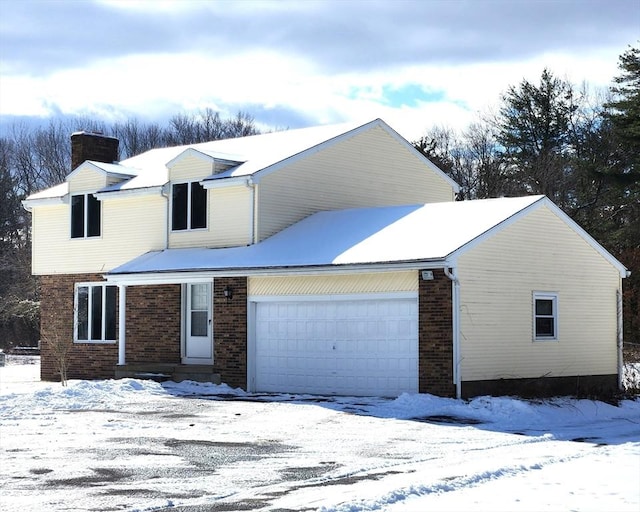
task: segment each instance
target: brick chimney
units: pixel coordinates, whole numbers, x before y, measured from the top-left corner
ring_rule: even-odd
[[[75,169],[85,161],[90,160],[108,163],[112,163],[118,160],[118,150],[119,142],[117,138],[106,136],[100,133],[80,131],[76,132],[71,135],[71,170]]]

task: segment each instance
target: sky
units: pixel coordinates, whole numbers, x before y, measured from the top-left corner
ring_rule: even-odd
[[[605,511],[638,512],[640,504],[640,399],[626,399],[615,404],[564,397],[530,402],[511,397],[479,397],[466,401],[421,394],[404,394],[393,400],[368,397],[318,397],[286,394],[252,395],[228,386],[186,381],[161,383],[134,379],[69,381],[68,386],[38,380],[40,364],[20,364],[22,357],[10,356],[6,366],[0,368],[0,507],[4,512],[118,510],[131,512],[181,510],[316,510],[320,512],[421,512],[428,510],[459,512]]]
[[[60,114],[86,116],[109,123],[134,118],[143,121],[165,121],[173,115],[210,108],[229,118],[239,111],[249,112],[262,130],[292,128],[382,118],[411,141],[436,125],[462,129],[498,104],[501,94],[524,79],[537,83],[544,67],[575,84],[587,83],[594,90],[607,88],[618,73],[618,56],[640,40],[640,0],[421,0],[371,1],[354,0],[302,1],[0,0],[0,123],[5,126],[17,120],[47,119]]]

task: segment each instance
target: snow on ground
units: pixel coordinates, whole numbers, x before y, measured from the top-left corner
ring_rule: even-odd
[[[69,387],[38,381],[39,364],[17,365],[11,362],[0,371],[0,511],[89,511],[319,510],[324,512],[460,510],[473,511],[593,510],[640,511],[640,400],[626,400],[615,406],[601,402],[563,398],[543,401],[482,397],[468,401],[407,394],[395,399],[315,397],[296,395],[250,395],[226,386],[192,383],[163,383],[135,380],[70,381]]]

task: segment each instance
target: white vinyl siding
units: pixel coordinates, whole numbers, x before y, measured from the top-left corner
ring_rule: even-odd
[[[107,175],[93,168],[81,168],[68,179],[69,187],[69,191],[71,195],[88,192],[93,193],[108,185]]]
[[[169,169],[169,180],[172,182],[181,182],[201,180],[209,176],[213,173],[213,162],[206,159],[190,155],[180,159]]]
[[[620,282],[619,272],[595,250],[546,207],[530,213],[460,256],[458,270],[460,282],[461,318],[462,380],[490,380],[504,378],[525,378],[613,374],[617,373],[616,324],[616,295]],[[559,312],[556,343],[542,343],[534,341],[532,314],[535,291],[554,291]]]
[[[263,177],[259,180],[258,219],[259,239],[261,240],[318,211],[369,206],[398,205],[450,201],[454,199],[454,193],[450,183],[437,173],[428,169],[424,160],[408,149],[382,129],[378,127],[333,145]]]
[[[225,247],[249,245],[251,241],[251,203],[252,199],[250,189],[244,186],[239,186],[207,190],[208,194],[207,200],[208,212],[207,229],[190,231],[178,231],[169,233],[169,245],[172,248],[199,247]]]
[[[417,271],[405,271],[401,272],[391,272],[333,275],[320,275],[269,277],[250,277],[248,284],[248,292],[250,296],[323,295],[399,292],[411,291],[416,293],[418,289],[418,278]]]
[[[33,239],[33,273],[37,275],[73,273],[92,273],[105,272],[133,258],[151,250],[159,250],[165,248],[166,230],[166,199],[158,195],[115,199],[102,201],[102,233],[100,237],[84,239],[71,239],[69,225],[70,220],[69,205],[41,206],[33,209],[32,219]]]

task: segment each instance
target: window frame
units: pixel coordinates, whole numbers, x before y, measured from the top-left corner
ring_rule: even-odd
[[[558,341],[559,325],[558,292],[550,292],[534,291],[532,298],[532,319],[533,317],[532,328],[533,340],[534,342],[547,341]],[[537,323],[537,319],[547,319],[551,318],[553,322],[553,335],[542,335],[538,334]],[[552,306],[552,310],[551,314],[538,314],[537,309],[537,302],[540,300],[551,301]]]
[[[208,190],[201,185],[201,180],[191,180],[189,181],[171,182],[170,201],[171,202],[170,209],[169,221],[170,223],[170,231],[174,233],[190,231],[202,231],[208,229]],[[186,201],[186,228],[174,228],[174,191],[175,187],[181,185],[186,185],[187,194]],[[193,227],[194,208],[193,197],[193,189],[194,185],[199,185],[202,189],[204,200],[204,225],[200,227]]]
[[[102,203],[96,198],[94,194],[90,192],[90,193],[71,194],[69,202],[70,210],[70,238],[73,239],[100,238],[102,235]],[[74,236],[74,219],[77,219],[74,215],[74,199],[79,197],[82,198],[82,234],[80,235]],[[95,208],[97,204],[97,227],[98,231],[97,234],[90,234],[90,225],[94,225],[94,222],[90,223],[90,213],[92,220],[96,220],[92,216],[96,214],[96,210],[90,204],[90,200]]]
[[[74,284],[74,314],[73,337],[74,343],[99,344],[113,344],[117,342],[118,326],[118,320],[117,311],[118,303],[117,286],[103,282],[80,282]],[[86,339],[79,339],[80,317],[79,292],[81,288],[87,288],[86,327]],[[94,295],[93,290],[101,288],[100,297],[101,301],[100,308],[100,323],[100,340],[92,337],[94,328],[93,321],[93,308]],[[113,293],[112,300],[112,316],[113,324],[110,330],[108,327],[109,317],[108,313],[107,288],[112,289]],[[107,336],[109,329],[113,334],[113,338],[108,340]]]

